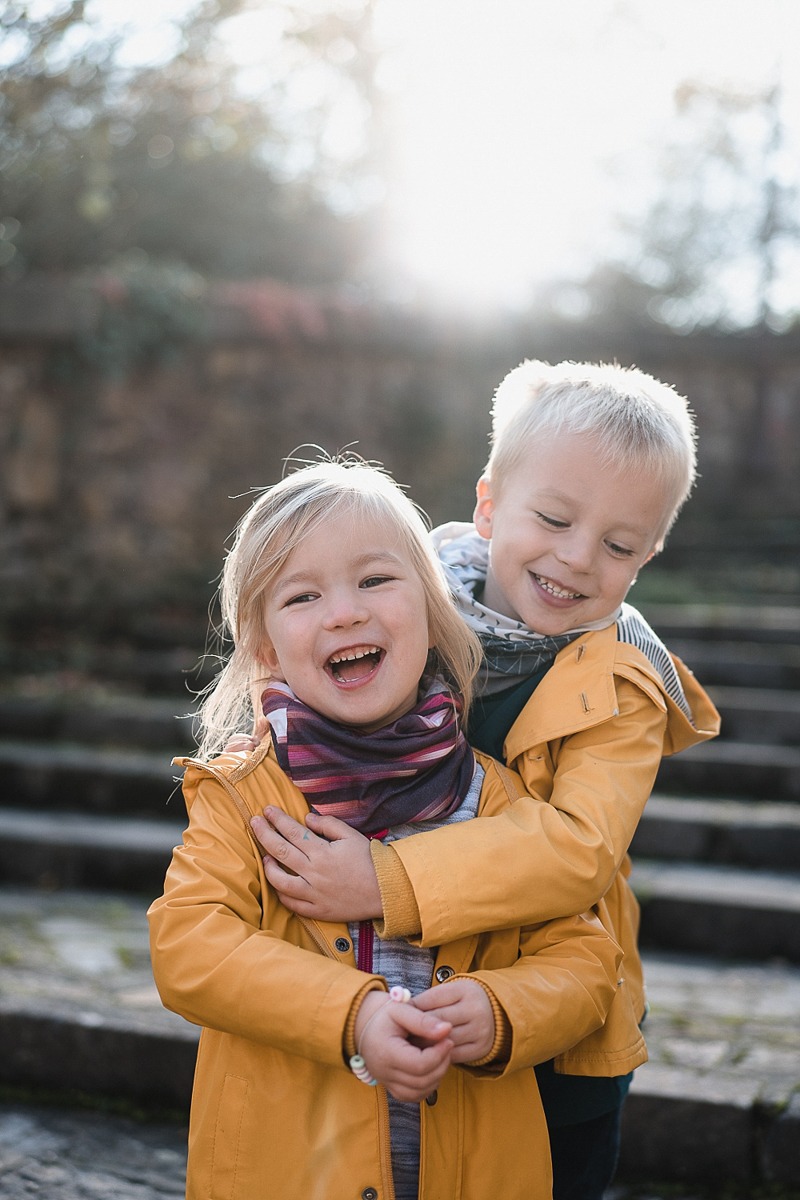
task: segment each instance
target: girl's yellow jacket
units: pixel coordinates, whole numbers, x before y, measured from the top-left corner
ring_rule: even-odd
[[[190,1121],[187,1200],[392,1200],[386,1092],[357,1081],[342,1054],[347,1016],[365,989],[387,987],[383,978],[357,971],[347,925],[312,922],[289,913],[270,889],[245,819],[271,802],[302,821],[307,811],[306,801],[271,758],[268,738],[252,756],[227,755],[207,765],[189,763],[183,783],[190,823],[168,869],[164,893],[150,908],[152,962],[164,1005],[202,1027]],[[552,1195],[548,1140],[532,1064],[563,1051],[601,1025],[617,990],[620,950],[592,915],[564,918],[527,928],[446,941],[438,950],[434,976],[470,972],[489,987],[510,1020],[513,1033],[509,1062],[490,1068],[451,1068],[434,1096],[422,1105],[420,1197],[424,1200],[493,1200],[500,1195],[546,1200]],[[500,812],[509,803],[500,767],[479,755],[486,774],[481,799],[482,816]]]
[[[672,656],[694,721],[667,696],[659,674],[640,649],[618,640],[615,625],[585,634],[561,651],[508,734],[505,745],[506,762],[520,774],[526,791],[504,814],[473,829],[470,822],[411,837],[391,845],[406,872],[388,871],[393,887],[382,887],[385,915],[383,935],[414,937],[424,945],[435,945],[480,929],[547,920],[556,915],[593,909],[623,950],[622,983],[605,1025],[556,1059],[556,1070],[569,1074],[613,1076],[627,1073],[647,1059],[640,1026],[645,1010],[643,971],[637,946],[639,907],[628,882],[631,866],[627,850],[652,789],[662,757],[717,735],[720,717],[707,695],[681,661]]]

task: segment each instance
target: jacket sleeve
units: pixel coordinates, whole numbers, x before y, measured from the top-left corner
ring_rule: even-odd
[[[663,752],[666,712],[635,684],[619,678],[616,714],[571,736],[535,746],[511,763],[523,780],[526,793],[502,813],[416,835],[392,844],[413,891],[422,929],[402,929],[403,919],[391,908],[394,896],[402,897],[402,888],[387,888],[382,937],[405,936],[424,945],[435,945],[484,930],[531,924],[588,910],[602,898],[622,863],[655,780]],[[405,899],[402,912],[414,911]]]
[[[163,895],[148,909],[153,974],[164,1005],[194,1023],[259,1042],[332,1065],[342,1065],[343,1035],[349,1013],[367,989],[385,987],[384,981],[317,952],[307,930],[271,895],[259,860],[243,822],[217,782],[208,778],[200,784],[190,809],[189,826],[167,872]]]
[[[478,980],[494,997],[508,1019],[512,1032],[510,1054],[505,1062],[465,1067],[476,1074],[500,1075],[535,1065],[566,1051],[603,1025],[617,990],[622,950],[592,914],[584,914],[529,927],[521,931],[520,956],[512,966],[497,969],[472,971],[468,977]]]

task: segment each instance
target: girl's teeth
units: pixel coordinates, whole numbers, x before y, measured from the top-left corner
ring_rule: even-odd
[[[333,655],[330,660],[331,664],[338,664],[338,663],[355,661],[365,657],[371,654],[376,654],[379,652],[377,647],[371,647],[366,649],[340,654]]]
[[[329,660],[329,668],[334,678],[340,683],[348,683],[355,682],[361,678],[366,678],[375,668],[380,660],[382,651],[377,647],[367,647],[356,650],[334,654]]]

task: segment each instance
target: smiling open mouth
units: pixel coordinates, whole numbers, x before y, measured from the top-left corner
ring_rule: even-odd
[[[342,683],[354,682],[365,677],[370,674],[382,659],[384,651],[375,646],[361,648],[332,656],[327,665],[330,672],[336,681]]]
[[[546,591],[553,596],[560,599],[571,599],[575,600],[584,598],[582,593],[568,591],[561,588],[543,577],[533,573],[533,577],[542,589]]]

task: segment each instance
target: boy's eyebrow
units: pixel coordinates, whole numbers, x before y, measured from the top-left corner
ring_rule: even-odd
[[[554,488],[542,489],[539,497],[532,501],[533,508],[542,507],[542,501],[550,501],[567,504],[575,503],[573,497]],[[636,521],[635,514],[629,520],[625,518],[615,523],[613,529],[621,532],[632,533],[639,535],[647,534],[648,530],[645,525]]]

